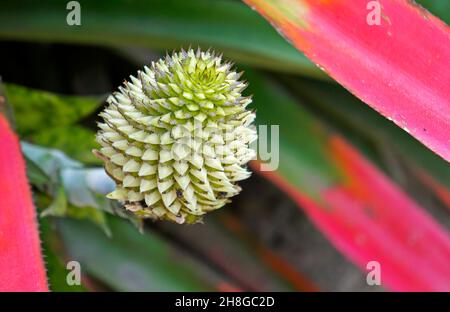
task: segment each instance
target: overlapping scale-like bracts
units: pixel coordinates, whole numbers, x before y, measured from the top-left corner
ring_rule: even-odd
[[[232,71],[231,64],[223,61],[221,57],[212,52],[188,50],[179,52],[153,63],[128,81],[108,98],[109,106],[100,114],[105,122],[99,124],[97,139],[102,148],[95,154],[105,161],[105,171],[116,181],[116,189],[107,197],[123,202],[125,208],[144,218],[166,219],[181,223],[195,223],[206,213],[222,207],[241,190],[237,182],[249,177],[250,172],[243,166],[256,155],[248,145],[257,138],[253,123],[255,113],[245,108],[251,103],[251,98],[241,95],[247,84],[238,80],[242,74]]]

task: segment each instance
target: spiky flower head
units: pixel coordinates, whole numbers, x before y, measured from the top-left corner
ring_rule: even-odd
[[[97,135],[97,141],[103,147],[95,154],[103,159],[106,171],[116,183],[116,189],[107,197],[123,202],[126,209],[143,218],[166,219],[181,223],[194,223],[208,212],[222,207],[241,190],[236,182],[250,177],[250,172],[243,166],[256,155],[248,145],[258,137],[252,123],[256,115],[246,108],[251,102],[251,98],[241,95],[247,84],[239,80],[241,74],[234,71],[231,64],[223,61],[221,57],[212,52],[188,49],[161,59],[140,71],[107,99],[109,105],[100,115],[104,120]]]

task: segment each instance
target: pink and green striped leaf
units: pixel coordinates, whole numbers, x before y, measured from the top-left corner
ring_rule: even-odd
[[[280,164],[277,172],[264,171],[260,172],[282,189],[299,205],[333,245],[349,259],[364,270],[369,261],[377,261],[381,264],[383,286],[392,290],[403,291],[450,290],[450,270],[448,266],[450,259],[450,238],[447,231],[405,193],[359,152],[341,137],[315,119],[278,86],[247,71],[246,76],[249,82],[249,88],[254,95],[254,102],[258,111],[257,123],[269,125],[278,124],[280,135]],[[259,169],[257,161],[252,167]]]
[[[411,1],[403,0],[383,0],[373,1],[381,4],[380,25],[369,25],[368,20],[374,9],[368,6],[368,0],[244,0],[264,16],[300,50],[314,62],[320,66],[331,76],[354,94],[380,113],[394,122],[444,159],[450,162],[450,33],[447,25]]]
[[[290,78],[282,79],[295,96],[307,102],[308,108],[319,114],[321,119],[338,130],[342,134],[373,160],[382,166],[386,167],[388,175],[399,178],[398,180],[404,184],[420,183],[433,193],[446,206],[450,209],[450,169],[447,162],[405,132],[361,102],[340,86],[333,83],[296,77]],[[393,156],[397,158],[402,162],[402,166],[408,168],[411,178],[404,180],[404,173],[399,173],[398,170],[405,171],[399,168],[398,161],[391,162]],[[375,151],[369,151],[368,147],[374,147]]]

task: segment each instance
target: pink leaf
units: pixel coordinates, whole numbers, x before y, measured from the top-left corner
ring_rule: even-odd
[[[450,160],[450,34],[448,26],[423,9],[406,0],[380,0],[376,1],[358,0],[244,0],[272,23],[300,50],[313,61],[318,64],[332,77],[366,103],[402,128],[449,162]],[[369,2],[381,3],[380,25],[369,25],[367,15],[374,12],[372,7],[367,7]]]
[[[0,291],[48,291],[46,274],[41,252],[36,215],[26,174],[24,161],[22,157],[19,143],[17,138],[10,128],[4,117],[0,114],[0,142],[1,146],[0,159]]]

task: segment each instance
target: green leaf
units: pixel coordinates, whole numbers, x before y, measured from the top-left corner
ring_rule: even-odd
[[[435,15],[444,21],[448,24],[450,24],[450,2],[448,1],[436,0],[415,0],[417,3],[421,5],[433,14]]]
[[[329,160],[328,139],[328,129],[302,107],[298,103],[293,96],[289,94],[274,81],[266,78],[262,74],[255,71],[246,70],[245,77],[249,83],[248,92],[253,94],[253,105],[257,112],[256,123],[261,126],[267,126],[269,132],[271,126],[279,126],[279,152],[280,158],[278,171],[295,185],[313,196],[318,196],[319,192],[334,183],[339,177],[335,167]]]
[[[40,190],[43,191],[47,185],[50,181],[50,177],[35,163],[32,160],[25,156],[27,174],[29,182]]]
[[[198,291],[213,290],[213,286],[204,277],[208,271],[181,252],[176,247],[169,245],[154,233],[141,234],[127,222],[111,217],[108,221],[112,230],[113,238],[109,239],[93,226],[85,222],[67,219],[61,219],[58,223],[62,237],[71,259],[80,262],[82,272],[92,275],[113,289],[119,291]]]
[[[83,285],[68,285],[66,279],[69,272],[67,269],[62,257],[62,248],[60,239],[58,233],[55,231],[52,220],[47,218],[40,218],[40,236],[42,240],[42,247],[45,257],[45,261],[49,286],[52,291],[63,292],[74,292],[87,291]]]
[[[18,134],[23,137],[37,132],[55,127],[70,126],[82,118],[92,113],[98,108],[101,103],[100,98],[56,95],[46,91],[35,90],[12,84],[5,84],[6,95],[10,103],[14,110]]]
[[[44,130],[31,135],[27,138],[36,144],[52,148],[55,148],[63,151],[75,159],[86,164],[100,164],[101,162],[92,154],[92,150],[98,147],[98,145],[95,141],[95,134],[93,131],[77,125],[68,126],[56,127]],[[71,105],[69,103],[65,105]]]
[[[107,236],[111,234],[103,212],[113,213],[112,203],[103,196],[99,196],[96,192],[109,192],[105,188],[112,188],[112,182],[104,173],[103,169],[85,169],[82,164],[69,158],[63,153],[57,150],[48,149],[23,142],[21,147],[26,158],[34,166],[27,166],[27,171],[29,176],[34,176],[38,173],[49,177],[43,185],[41,180],[31,180],[32,185],[37,182],[38,189],[45,195],[50,196],[51,200],[50,205],[43,203],[42,198],[38,197],[38,205],[41,207],[49,206],[41,213],[41,216],[52,216],[59,217],[68,216],[80,219],[88,219],[103,229]],[[94,185],[98,174],[102,174],[106,176],[102,179],[102,185]]]
[[[69,205],[66,216],[76,219],[87,219],[91,221],[102,229],[105,234],[109,237],[113,236],[112,235],[106,216],[104,212],[96,208],[92,207],[77,207]]]
[[[136,46],[158,48],[166,50],[199,45],[205,48],[211,47],[224,52],[226,56],[237,61],[261,67],[322,77],[326,77],[320,70],[279,36],[262,17],[238,1],[208,0],[156,0],[152,1],[138,0],[112,0],[81,1],[81,26],[68,26],[66,22],[66,13],[64,4],[56,0],[33,1],[29,0],[18,2],[4,0],[0,6],[0,38],[60,42],[81,43],[114,46]]]
[[[108,236],[111,234],[103,212],[105,212],[116,215],[129,220],[133,224],[140,229],[142,228],[142,220],[140,220],[133,214],[121,208],[119,204],[106,198],[105,195],[114,189],[114,183],[106,174],[103,168],[87,168],[81,163],[70,158],[59,150],[37,146],[26,142],[22,142],[22,149],[25,156],[35,164],[39,164],[38,168],[48,176],[52,177],[50,185],[46,187],[47,195],[53,197],[53,203],[50,204],[50,210],[46,211],[43,215],[69,216],[77,218],[86,218],[102,228]],[[65,210],[62,205],[66,200],[69,204]],[[63,188],[63,194],[61,188]]]
[[[57,189],[56,194],[54,194],[54,197],[52,202],[49,207],[42,211],[41,215],[42,217],[49,216],[54,216],[58,217],[65,216],[67,213],[67,200],[63,186],[60,185]]]

